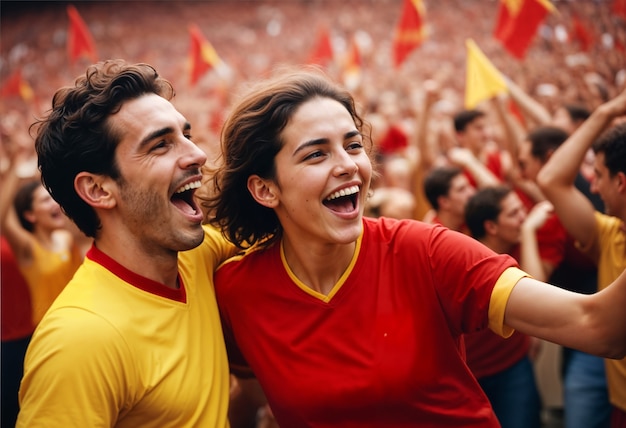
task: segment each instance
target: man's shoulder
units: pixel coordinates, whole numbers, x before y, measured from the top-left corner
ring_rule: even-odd
[[[203,225],[204,236],[202,243],[195,248],[185,251],[179,253],[179,261],[184,264],[190,264],[199,263],[210,264],[213,269],[219,264],[237,253],[237,249],[233,244],[228,241],[221,231],[209,225]]]

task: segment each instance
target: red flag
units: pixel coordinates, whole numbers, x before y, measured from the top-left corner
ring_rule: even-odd
[[[524,58],[526,52],[536,33],[538,28],[541,23],[549,13],[556,10],[549,0],[500,0],[496,25],[494,31],[494,37],[501,42],[505,49],[515,57],[519,59]]]
[[[203,35],[198,27],[192,24],[189,28],[190,38],[190,51],[189,55],[190,59],[190,67],[191,71],[190,76],[190,82],[192,86],[195,85],[202,75],[208,71],[218,66],[222,62],[211,44]]]
[[[588,27],[584,24],[580,18],[574,15],[573,17],[572,30],[571,28],[570,39],[574,42],[578,42],[582,51],[589,51],[593,44],[593,37]]]
[[[34,93],[31,87],[26,80],[24,80],[22,76],[21,69],[17,69],[10,75],[0,88],[0,97],[8,97],[17,96],[21,97],[25,101],[30,101],[34,98]]]
[[[72,63],[83,54],[93,62],[97,62],[97,56],[94,42],[87,26],[79,14],[76,8],[72,5],[67,5],[67,12],[70,20],[68,34],[67,43],[69,58]]]
[[[317,39],[312,51],[308,58],[307,63],[311,64],[315,64],[324,66],[333,60],[334,57],[332,45],[328,29],[323,25],[318,31]]]
[[[615,15],[619,16],[620,17],[624,20],[626,20],[626,0],[613,0],[612,9]]]
[[[396,68],[401,65],[412,51],[421,45],[426,36],[425,26],[423,21],[425,16],[425,8],[422,0],[404,0],[401,16],[396,29],[393,42],[393,54],[394,64]]]

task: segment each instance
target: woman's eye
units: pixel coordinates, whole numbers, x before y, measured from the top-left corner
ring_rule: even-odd
[[[347,150],[356,150],[364,148],[361,142],[352,142],[347,145]]]
[[[309,154],[305,157],[305,160],[314,159],[321,157],[324,154],[320,151],[316,151]]]

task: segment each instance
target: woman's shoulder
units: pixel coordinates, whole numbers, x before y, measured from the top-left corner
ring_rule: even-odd
[[[412,219],[397,219],[381,217],[379,218],[364,218],[365,239],[372,239],[392,245],[397,246],[409,246],[413,248],[417,246],[424,247],[430,247],[434,245],[464,245],[469,241],[474,241],[462,233],[453,231],[439,224],[434,224]]]
[[[399,219],[384,217],[372,218],[368,217],[364,217],[364,228],[370,232],[386,234],[389,233],[396,233],[402,231],[417,231],[421,232],[437,230],[438,228],[442,228],[442,226],[412,219]]]

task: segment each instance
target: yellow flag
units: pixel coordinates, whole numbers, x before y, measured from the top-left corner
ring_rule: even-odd
[[[465,108],[470,109],[474,108],[482,101],[487,100],[499,94],[507,92],[506,82],[501,74],[493,65],[472,39],[466,39],[467,55],[466,83],[465,100]]]

